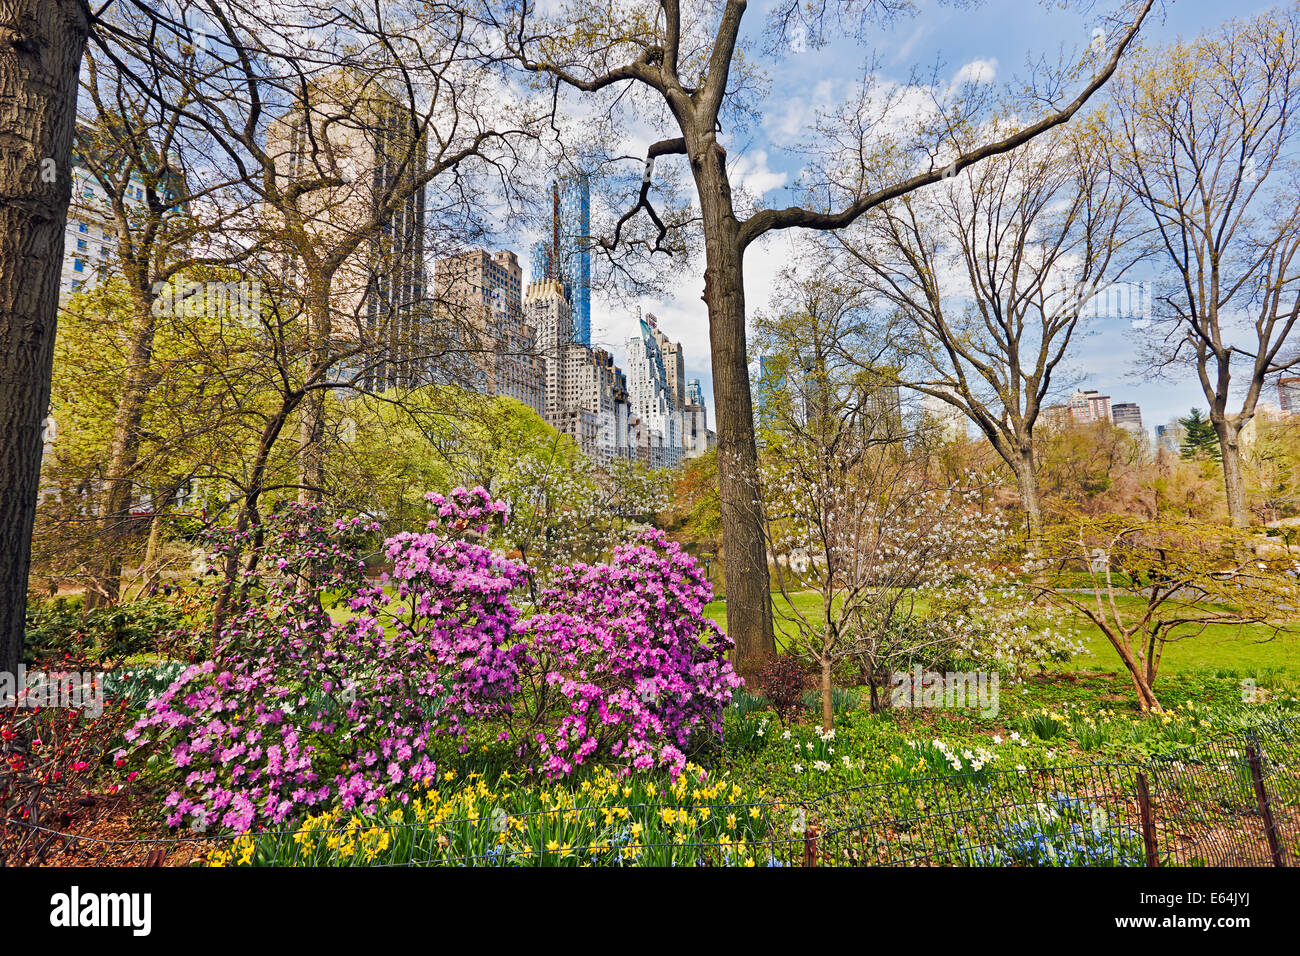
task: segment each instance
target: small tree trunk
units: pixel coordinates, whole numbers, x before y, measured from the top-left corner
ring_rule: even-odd
[[[321,501],[324,473],[324,393],[315,389],[305,397],[302,403],[299,431],[299,485],[298,502],[305,505]]]
[[[1134,685],[1138,700],[1140,710],[1145,713],[1162,711],[1152,685],[1148,680],[1143,668],[1130,652],[1113,640],[1112,644],[1125,666]]]
[[[86,607],[101,603],[115,604],[120,594],[126,535],[130,525],[134,486],[132,477],[139,460],[141,426],[148,396],[158,380],[152,365],[157,318],[153,315],[153,297],[151,292],[135,289],[132,298],[135,315],[130,329],[127,353],[127,375],[114,419],[104,493],[101,504],[101,536],[99,544],[102,555],[92,586],[87,590]]]
[[[89,30],[89,10],[85,0],[8,0],[0,6],[0,173],[0,671],[16,672],[22,656],[31,540],[38,496],[43,445],[42,423],[48,413],[66,218],[71,189],[71,156],[80,63]]]
[[[869,693],[870,713],[875,714],[880,713],[882,709],[880,697],[880,682],[874,664],[869,664],[864,670],[864,676],[867,682]]]
[[[154,585],[160,572],[159,568],[163,536],[163,528],[169,511],[176,496],[176,490],[170,487],[155,503],[153,516],[150,522],[150,528],[140,572],[140,577],[136,598],[144,598]]]
[[[236,530],[241,534],[260,519],[259,502],[272,450],[286,424],[297,409],[303,397],[301,393],[291,393],[283,397],[280,407],[264,426],[254,458],[245,495],[240,505],[235,524]],[[233,547],[226,560],[223,580],[214,603],[211,631],[211,646],[214,653],[220,642],[220,636],[232,609],[239,575],[240,550]]]
[[[323,498],[325,450],[325,416],[326,394],[322,388],[309,388],[301,398],[301,416],[299,426],[299,502],[303,505],[322,502]],[[332,318],[330,310],[331,276],[323,274],[309,278],[310,287],[307,293],[307,331],[312,347],[305,386],[310,387],[329,374],[328,354],[331,348]]]
[[[832,666],[829,657],[824,657],[821,662],[822,719],[823,730],[830,731],[833,726],[833,699]]]

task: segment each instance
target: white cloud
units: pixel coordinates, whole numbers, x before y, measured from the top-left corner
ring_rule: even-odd
[[[992,83],[996,77],[998,62],[997,58],[978,58],[965,64],[958,70],[953,79],[953,85],[955,86],[967,83],[984,84]]]
[[[929,23],[923,20],[914,27],[910,34],[899,46],[894,56],[890,61],[891,65],[908,62],[917,45],[930,31]]]
[[[800,136],[807,128],[817,112],[828,110],[833,104],[834,80],[827,78],[820,80],[815,84],[809,97],[793,96],[783,99],[784,107],[776,103],[769,103],[764,114],[764,129],[772,143],[786,145],[796,142]]]
[[[772,170],[768,164],[768,154],[766,150],[757,149],[743,155],[733,163],[731,179],[733,183],[743,189],[754,198],[760,198],[771,190],[779,188],[785,184],[788,178],[787,173]]]

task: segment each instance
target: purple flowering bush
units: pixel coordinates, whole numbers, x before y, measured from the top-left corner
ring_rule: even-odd
[[[259,562],[257,600],[248,600],[224,629],[214,659],[187,667],[166,691],[146,705],[145,712],[126,736],[138,751],[157,752],[180,783],[167,795],[168,823],[202,829],[214,824],[244,832],[256,825],[279,824],[307,808],[323,806],[372,807],[393,786],[430,777],[436,769],[426,750],[434,722],[428,704],[442,695],[437,673],[419,643],[388,640],[374,619],[359,617],[337,626],[322,605],[331,593],[355,593],[358,601],[381,589],[364,587],[364,564],[356,555],[354,538],[359,530],[374,531],[357,520],[325,523],[316,506],[293,506],[265,522],[264,560]]]
[[[486,719],[511,713],[511,697],[520,690],[519,661],[523,649],[514,638],[519,616],[510,594],[525,582],[527,566],[506,557],[479,542],[507,521],[506,504],[493,500],[485,490],[456,488],[448,498],[432,493],[425,496],[438,513],[425,532],[396,534],[385,542],[385,553],[393,564],[390,594],[380,587],[364,589],[348,603],[355,615],[346,627],[364,630],[421,654],[439,676],[438,714],[452,733],[462,732],[466,719]]]
[[[261,558],[212,660],[192,665],[147,707],[127,737],[137,754],[150,753],[174,783],[166,799],[170,825],[219,826],[243,832],[328,808],[372,812],[385,796],[404,802],[437,771],[429,746],[435,733],[463,737],[475,723],[495,726],[533,770],[556,778],[584,764],[614,759],[630,770],[666,766],[676,776],[699,738],[720,732],[723,710],[740,682],[725,657],[732,644],[702,612],[712,590],[693,560],[656,531],[618,549],[611,564],[562,567],[539,604],[545,610],[525,619],[510,598],[526,581],[529,569],[484,544],[507,520],[507,507],[482,489],[456,489],[449,496],[427,495],[435,514],[424,532],[395,534],[383,546],[393,568],[385,586],[366,584],[357,535],[376,530],[358,520],[325,522],[316,507],[293,507],[265,522]],[[332,601],[349,609],[337,623],[324,607]]]
[[[558,569],[553,587],[544,592],[539,603],[545,610],[525,621],[526,669],[532,692],[523,696],[520,706],[530,724],[524,743],[547,775],[566,776],[585,763],[611,756],[632,770],[666,766],[674,777],[686,765],[686,757],[701,736],[720,733],[724,709],[742,680],[734,673],[726,656],[733,643],[703,613],[712,591],[696,561],[657,531],[648,531],[636,543],[617,547],[611,563]]]

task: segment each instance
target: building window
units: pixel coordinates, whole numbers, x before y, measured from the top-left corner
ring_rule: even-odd
[[[82,233],[88,233],[88,227],[86,223],[82,222],[78,222],[78,231]]]
[[[75,272],[84,272],[84,261],[79,258],[74,259],[73,267]]]
[[[78,250],[87,250],[87,241],[78,237],[77,242],[77,246],[76,246]]]

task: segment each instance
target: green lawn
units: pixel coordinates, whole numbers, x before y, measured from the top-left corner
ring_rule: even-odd
[[[1300,633],[1287,633],[1275,637],[1270,629],[1256,625],[1210,625],[1202,632],[1167,644],[1161,659],[1161,673],[1166,674],[1208,670],[1226,677],[1241,677],[1276,672],[1292,678],[1300,677]],[[1112,670],[1119,666],[1118,659],[1105,636],[1085,617],[1080,614],[1069,619],[1083,632],[1090,655],[1077,657],[1063,667],[1067,670]],[[1120,597],[1119,605],[1138,609],[1142,602],[1138,597]]]
[[[1288,634],[1270,639],[1270,630],[1257,626],[1212,625],[1201,634],[1167,644],[1161,663],[1161,672],[1165,674],[1209,671],[1227,677],[1256,676],[1272,672],[1293,678],[1300,677],[1300,634]],[[1091,654],[1077,657],[1060,668],[1069,671],[1112,671],[1119,667],[1118,659],[1105,637],[1087,618],[1081,615],[1071,615],[1070,619],[1084,635],[1084,642]],[[820,596],[812,592],[796,593],[790,601],[778,594],[772,595],[778,606],[813,617],[820,608]],[[706,606],[706,614],[726,630],[727,621],[725,601],[714,601]],[[785,634],[778,614],[778,648],[786,649]],[[1141,602],[1138,597],[1120,597],[1120,603],[1136,608]]]

